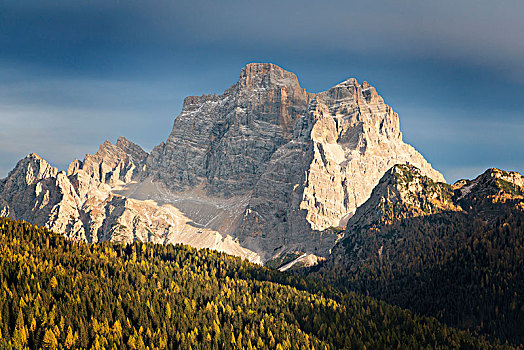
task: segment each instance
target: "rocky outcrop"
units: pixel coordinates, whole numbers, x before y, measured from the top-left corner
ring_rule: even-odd
[[[120,137],[115,145],[108,141],[105,141],[94,155],[86,155],[81,167],[87,173],[96,180],[113,186],[126,183],[140,179],[143,171],[148,154],[137,145],[122,137]],[[75,168],[80,168],[78,159],[69,166],[70,173],[73,173]]]
[[[92,242],[103,240],[131,241],[136,239],[162,242],[181,241],[186,232],[193,234],[200,231],[202,240],[192,239],[193,244],[220,246],[265,261],[279,256],[311,254],[325,257],[341,235],[341,229],[358,206],[364,202],[387,169],[398,163],[415,165],[426,175],[436,181],[445,181],[416,150],[402,141],[398,117],[367,82],[360,84],[354,79],[347,80],[324,92],[312,95],[301,88],[296,75],[270,63],[252,63],[243,68],[238,81],[221,95],[188,96],[168,138],[149,154],[125,138],[119,138],[115,145],[107,140],[94,155],[87,155],[83,161],[74,160],[65,172],[45,168],[25,167],[22,173],[30,179],[31,185],[15,174],[0,182],[2,214],[45,225],[69,236]],[[20,196],[23,209],[13,203],[13,196]],[[146,217],[163,218],[152,223]],[[213,235],[221,239],[207,241]]]

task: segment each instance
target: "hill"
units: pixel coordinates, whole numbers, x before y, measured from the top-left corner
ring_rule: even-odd
[[[501,348],[469,334],[446,326],[432,318],[415,316],[411,312],[353,293],[343,294],[333,288],[307,278],[290,275],[244,261],[239,258],[205,249],[198,250],[185,246],[161,245],[149,243],[136,243],[125,245],[105,243],[91,245],[71,240],[24,222],[0,218],[0,347],[6,349],[36,348],[55,349],[156,349],[174,348],[191,349],[321,349],[354,348],[358,349],[403,348]]]
[[[310,271],[350,290],[365,293],[423,315],[431,315],[448,324],[518,344],[524,344],[524,209],[524,177],[518,173],[490,169],[472,181],[461,180],[452,186],[435,182],[422,174],[416,167],[398,164],[385,174],[366,203],[362,205],[348,223],[344,239],[334,248],[332,256],[321,266]]]

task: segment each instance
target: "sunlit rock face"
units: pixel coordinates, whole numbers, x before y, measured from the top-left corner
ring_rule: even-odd
[[[428,162],[412,147],[402,141],[398,116],[366,81],[361,85],[354,79],[349,79],[325,92],[318,94],[310,105],[310,116],[315,121],[310,136],[314,146],[314,157],[309,167],[307,182],[300,208],[308,210],[307,218],[313,228],[319,230],[332,226],[343,226],[348,216],[369,197],[372,190],[386,170],[397,164],[411,164],[417,166],[425,174],[436,181],[445,181],[441,174],[434,170]],[[341,217],[340,213],[347,214]]]
[[[99,148],[96,154],[86,156],[83,162],[76,160],[69,166],[69,173],[73,173],[75,168],[81,168],[85,171],[92,177],[97,180],[114,186],[121,183],[127,183],[140,178],[143,172],[146,159],[148,155],[142,148],[123,137],[119,137],[115,145],[106,140]]]
[[[65,173],[44,165],[25,167],[20,175],[12,174],[0,182],[0,207],[3,215],[44,224],[68,236],[92,242],[104,240],[123,241],[143,240],[164,243],[180,242],[219,249],[257,261],[264,261],[291,252],[297,252],[325,256],[338,240],[347,220],[367,198],[386,170],[398,163],[415,165],[424,174],[436,181],[444,181],[442,175],[433,169],[415,149],[402,141],[398,116],[367,82],[360,84],[354,79],[347,80],[324,92],[312,95],[301,88],[296,75],[270,63],[252,63],[242,69],[238,81],[221,95],[188,96],[167,140],[148,153],[124,138],[119,138],[116,144],[105,142],[94,155],[87,155],[83,161],[74,160]],[[23,209],[17,209],[12,200],[23,196]]]
[[[411,146],[402,141],[398,116],[366,81],[361,85],[354,79],[349,79],[324,92],[312,96],[306,114],[297,120],[292,139],[274,153],[264,173],[259,179],[243,219],[238,235],[243,238],[247,245],[258,251],[264,250],[270,254],[279,254],[290,249],[325,254],[339,237],[331,227],[345,226],[348,219],[367,198],[386,170],[399,163],[416,165],[426,175],[435,180],[444,182],[444,178]]]

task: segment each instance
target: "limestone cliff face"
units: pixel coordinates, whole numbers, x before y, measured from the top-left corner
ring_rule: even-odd
[[[309,96],[299,85],[295,75],[272,64],[248,64],[241,72],[238,82],[226,91],[223,95],[195,96],[188,97],[184,100],[183,111],[175,120],[172,132],[165,143],[155,148],[147,160],[148,172],[156,181],[161,181],[173,190],[182,191],[201,186],[209,193],[225,197],[242,194],[252,189],[259,177],[263,173],[272,154],[281,146],[289,141],[296,120],[306,113]]]
[[[311,111],[316,122],[310,135],[314,145],[314,158],[309,168],[308,177],[303,200],[300,207],[308,211],[307,219],[315,229],[321,230],[331,226],[344,226],[346,220],[367,198],[386,170],[397,164],[411,164],[417,166],[425,174],[437,181],[444,182],[442,175],[433,169],[415,149],[402,141],[398,116],[366,81],[361,85],[354,79],[350,79],[318,95],[312,104]]]
[[[402,141],[398,116],[366,81],[361,85],[354,79],[349,79],[325,92],[315,95],[309,104],[307,113],[297,121],[292,139],[274,153],[256,186],[244,216],[238,235],[252,249],[273,253],[295,249],[325,255],[339,237],[332,228],[346,225],[347,220],[370,195],[372,190],[384,173],[395,164],[412,164],[420,168],[422,173],[437,181],[445,182],[444,178],[411,146]]]
[[[221,95],[188,96],[168,138],[148,154],[138,146],[122,137],[114,144],[106,141],[95,154],[72,162],[66,172],[61,172],[34,156],[0,183],[0,207],[3,215],[43,224],[66,235],[91,242],[103,240],[130,241],[138,239],[159,242],[180,242],[212,247],[253,259],[268,260],[290,252],[325,256],[340,238],[341,226],[369,196],[383,174],[396,163],[413,164],[435,181],[445,181],[412,146],[403,143],[397,115],[367,82],[360,84],[354,79],[347,80],[322,93],[312,94],[301,88],[296,75],[270,63],[252,63],[242,69],[238,81]]]

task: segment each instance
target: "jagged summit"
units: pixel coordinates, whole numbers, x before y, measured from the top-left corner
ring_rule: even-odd
[[[496,168],[488,168],[484,173],[479,176],[476,180],[486,179],[499,179],[511,183],[520,187],[524,187],[524,176],[517,172],[510,171],[506,171]]]
[[[273,90],[277,91],[281,89],[287,93],[293,94],[298,93],[302,94],[306,92],[300,85],[297,77],[294,73],[287,71],[280,67],[272,63],[250,63],[241,69],[238,81],[225,91],[223,95],[211,94],[205,94],[198,96],[189,96],[184,99],[183,107],[183,111],[188,111],[197,108],[202,104],[222,101],[225,97],[233,95],[244,94],[263,93],[267,90]]]
[[[147,160],[148,175],[167,184],[172,190],[183,191],[200,186],[205,187],[207,192],[214,195],[227,196],[244,194],[252,188],[264,170],[271,156],[278,148],[291,140],[293,129],[298,119],[306,114],[309,100],[308,94],[299,86],[296,76],[272,64],[248,64],[241,72],[238,82],[221,95],[210,95],[189,97],[185,100],[182,112],[175,120],[172,131],[166,142],[154,148]]]
[[[329,98],[338,102],[347,101],[351,101],[357,106],[364,105],[377,106],[384,103],[383,99],[377,92],[375,88],[365,81],[361,84],[359,84],[356,78],[350,78],[319,94],[324,96],[324,98]]]
[[[390,224],[401,219],[430,215],[446,211],[486,213],[484,217],[488,219],[494,203],[514,202],[524,211],[522,203],[524,196],[524,176],[516,172],[509,172],[494,168],[489,169],[473,180],[461,180],[452,185],[434,181],[425,175],[416,166],[404,164],[397,164],[387,171],[373,190],[369,199],[357,209],[356,214],[348,221],[347,233],[377,225]]]
[[[119,148],[131,157],[135,162],[139,163],[143,163],[149,154],[141,148],[141,147],[122,136],[117,139],[116,146]]]
[[[372,192],[368,200],[357,209],[355,215],[348,221],[347,230],[348,234],[357,228],[368,227],[372,225],[379,225],[388,224],[401,219],[429,215],[444,211],[459,211],[463,209],[453,200],[454,192],[452,186],[441,182],[436,182],[427,176],[418,168],[409,164],[397,164],[384,173],[384,174]]]
[[[297,76],[293,73],[289,72],[274,64],[270,63],[248,63],[241,71],[236,87],[242,89],[272,88],[277,87],[286,88],[301,89]]]
[[[12,171],[10,171],[6,179],[9,185],[9,179],[20,184],[30,185],[42,179],[57,175],[58,169],[53,167],[36,153],[32,153],[20,160]]]
[[[411,164],[435,181],[445,180],[412,146],[403,142],[398,116],[369,83],[351,78],[323,92],[312,94],[302,89],[296,75],[270,63],[251,63],[242,68],[237,82],[222,94],[190,96],[185,99],[181,113],[176,117],[169,137],[148,153],[127,139],[120,137],[115,144],[105,141],[96,153],[71,163],[66,173],[52,178],[36,196],[27,194],[30,208],[49,208],[49,224],[73,236],[90,241],[113,239],[127,241],[138,238],[157,241],[184,232],[203,232],[205,240],[193,235],[191,242],[211,246],[223,246],[242,256],[251,256],[254,251],[263,262],[291,251],[325,256],[340,237],[332,228],[343,226],[359,206],[368,199],[373,188],[388,169],[397,164]],[[168,215],[158,220],[155,227],[163,231],[155,232],[146,225],[153,212]],[[71,215],[80,220],[70,222],[65,212],[65,202],[69,203]],[[52,207],[45,193],[45,188],[56,195]],[[127,228],[119,230],[106,226],[111,222],[117,226],[117,221]],[[222,244],[212,240],[215,234],[221,236]],[[167,211],[158,209],[165,204],[173,206]],[[229,243],[225,237],[235,238],[237,243]],[[70,197],[59,195],[72,192]]]
[[[119,137],[115,145],[107,140],[102,144],[94,155],[86,155],[81,168],[94,178],[100,182],[115,185],[119,183],[127,183],[141,178],[144,164],[148,155],[143,149],[123,137]]]
[[[33,152],[33,153],[28,154],[25,158],[32,158],[42,160],[42,159],[38,154]]]
[[[28,198],[22,194],[29,188],[40,182],[58,175],[58,169],[52,166],[35,153],[31,153],[19,161],[13,170],[9,172],[8,177],[0,181],[0,216],[10,217],[15,217],[24,213],[21,209],[35,204]]]

